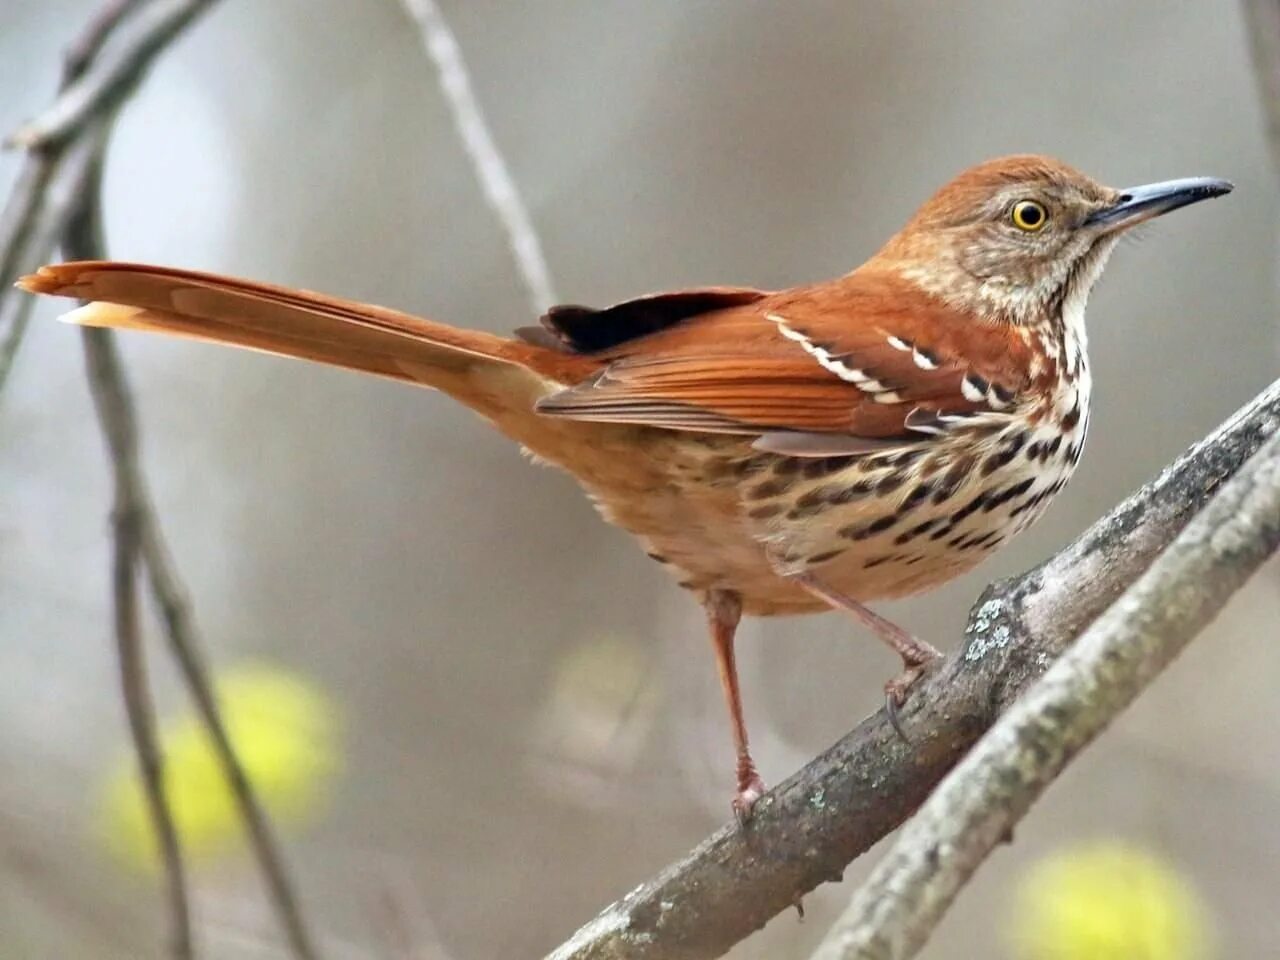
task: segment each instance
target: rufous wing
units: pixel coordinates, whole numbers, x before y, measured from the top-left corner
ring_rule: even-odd
[[[822,456],[834,448],[858,449],[868,441],[919,439],[938,430],[946,418],[1007,409],[1017,403],[1030,384],[1026,344],[1012,329],[965,317],[896,276],[855,273],[839,280],[776,294],[693,318],[616,348],[604,369],[584,383],[542,399],[538,411],[553,416],[765,437],[765,445],[784,434],[811,435]],[[803,453],[805,442],[792,438],[791,452]],[[850,438],[843,448],[833,439]]]

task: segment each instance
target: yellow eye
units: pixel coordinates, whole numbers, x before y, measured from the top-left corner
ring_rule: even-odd
[[[1014,225],[1025,232],[1036,232],[1043,228],[1048,219],[1048,212],[1042,204],[1033,200],[1022,200],[1014,204],[1010,213],[1010,217]]]

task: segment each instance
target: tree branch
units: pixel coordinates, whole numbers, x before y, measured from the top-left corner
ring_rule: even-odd
[[[87,376],[112,464],[115,490],[113,517],[113,591],[117,640],[126,710],[140,766],[148,809],[155,828],[165,872],[172,928],[172,956],[185,959],[195,955],[180,842],[164,790],[162,757],[156,738],[138,621],[136,580],[139,564],[145,565],[152,594],[161,612],[167,639],[204,722],[236,801],[294,955],[304,960],[317,956],[268,823],[226,732],[203,661],[181,581],[168,555],[138,460],[137,418],[126,376],[110,332],[86,329],[83,334]],[[32,149],[0,224],[0,276],[6,281],[0,295],[0,387],[11,368],[26,325],[31,299],[11,290],[11,279],[44,263],[60,239],[66,256],[80,260],[105,257],[101,225],[101,168],[108,130],[116,111],[156,57],[212,0],[109,0],[69,50],[64,65],[63,90],[50,111],[15,135],[14,141]]]
[[[93,21],[86,35],[90,43],[72,48],[69,66],[73,65],[78,55],[83,72],[63,87],[55,101],[43,114],[21,127],[7,138],[4,146],[30,149],[43,148],[62,141],[74,134],[91,118],[108,112],[128,95],[158,54],[168,46],[197,15],[206,11],[215,0],[154,0],[142,6],[136,2],[112,0]],[[127,18],[130,29],[112,33]],[[107,34],[113,34],[114,44],[106,43]]]
[[[1247,25],[1247,32],[1252,52],[1255,76],[1261,95],[1260,99],[1265,117],[1272,161],[1280,165],[1280,0],[1244,0],[1242,5]]]
[[[137,0],[110,0],[67,51],[60,94],[48,112],[9,138],[8,143],[26,146],[29,152],[0,220],[0,393],[6,383],[24,336],[34,299],[14,289],[13,282],[22,274],[32,272],[49,260],[77,199],[84,172],[77,167],[95,148],[85,142],[106,137],[106,129],[85,130],[86,120],[111,114],[146,73],[158,56],[198,14],[211,7],[216,0],[155,0],[145,7]],[[108,36],[116,40],[107,59]]]
[[[558,301],[539,238],[523,198],[493,137],[473,89],[461,50],[453,33],[435,0],[402,0],[403,6],[420,30],[424,49],[436,69],[440,88],[448,105],[456,130],[489,206],[499,220],[535,315],[544,312]]]
[[[109,330],[84,329],[82,333],[90,385],[112,461],[116,489],[115,546],[117,578],[128,570],[128,617],[136,624],[135,571],[140,560],[146,568],[150,589],[164,622],[166,639],[213,744],[215,752],[250,837],[250,841],[294,955],[304,960],[313,960],[317,955],[267,818],[227,733],[200,649],[184,587],[164,545],[162,532],[138,462],[137,417],[126,374]],[[158,748],[135,735],[151,801],[149,805],[162,840],[175,917],[181,917],[184,937],[176,937],[175,956],[192,955],[177,837],[160,784]],[[101,151],[106,141],[100,141],[67,221],[61,247],[69,259],[103,259],[106,255],[101,218]],[[84,39],[73,48],[69,63],[92,53],[102,30],[109,30],[137,0],[119,0],[105,9]],[[132,688],[145,696],[145,678],[141,666],[141,650],[131,651],[130,683],[126,683],[126,703]],[[117,618],[121,616],[123,589],[118,580],[116,592]]]
[[[180,841],[164,784],[163,759],[156,734],[153,702],[150,696],[137,607],[137,574],[143,510],[132,478],[136,477],[136,435],[127,388],[114,375],[120,363],[108,330],[84,330],[86,373],[113,464],[115,494],[112,514],[114,619],[123,697],[149,815],[152,821],[164,867],[171,931],[171,955],[179,960],[194,957],[189,899]]]
[[[1097,619],[1180,533],[1213,493],[1280,429],[1280,384],[1279,380],[1055,557],[1026,575],[989,586],[971,612],[961,653],[949,659],[914,692],[903,713],[913,744],[902,744],[880,711],[756,804],[750,829],[722,828],[685,857],[605,910],[551,955],[554,960],[668,960],[718,957],[823,881],[839,880],[845,866],[910,816],[996,719],[1061,655],[1085,626]]]

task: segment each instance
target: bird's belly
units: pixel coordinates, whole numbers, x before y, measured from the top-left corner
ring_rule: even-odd
[[[741,594],[745,613],[767,615],[822,611],[827,608],[790,577],[807,570],[832,587],[862,602],[900,597],[931,588],[970,570],[1039,516],[1070,475],[1079,457],[1080,437],[1012,422],[1001,429],[955,436],[871,455],[819,458],[798,458],[755,452],[743,439],[665,434],[645,444],[647,483],[622,489],[578,475],[607,519],[640,537],[651,557],[672,572],[680,584],[690,590],[727,589]]]

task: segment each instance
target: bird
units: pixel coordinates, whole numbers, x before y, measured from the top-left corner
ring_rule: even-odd
[[[991,159],[959,174],[929,198],[873,256],[844,276],[776,291],[722,285],[646,295],[600,309],[560,305],[509,337],[450,326],[393,310],[293,288],[180,269],[111,261],[70,262],[46,266],[18,281],[23,290],[85,301],[62,318],[79,325],[157,332],[334,365],[442,391],[480,415],[539,461],[565,470],[580,484],[605,520],[625,529],[702,604],[728,713],[736,761],[732,810],[744,825],[766,788],[751,753],[735,662],[734,638],[741,618],[838,610],[850,614],[900,656],[903,669],[884,686],[892,723],[914,684],[940,661],[940,651],[870,609],[866,604],[923,592],[968,571],[1040,516],[1069,479],[1082,456],[1092,391],[1084,316],[1087,298],[1121,236],[1139,223],[1233,189],[1229,181],[1198,176],[1115,190],[1050,157],[1028,154]]]

